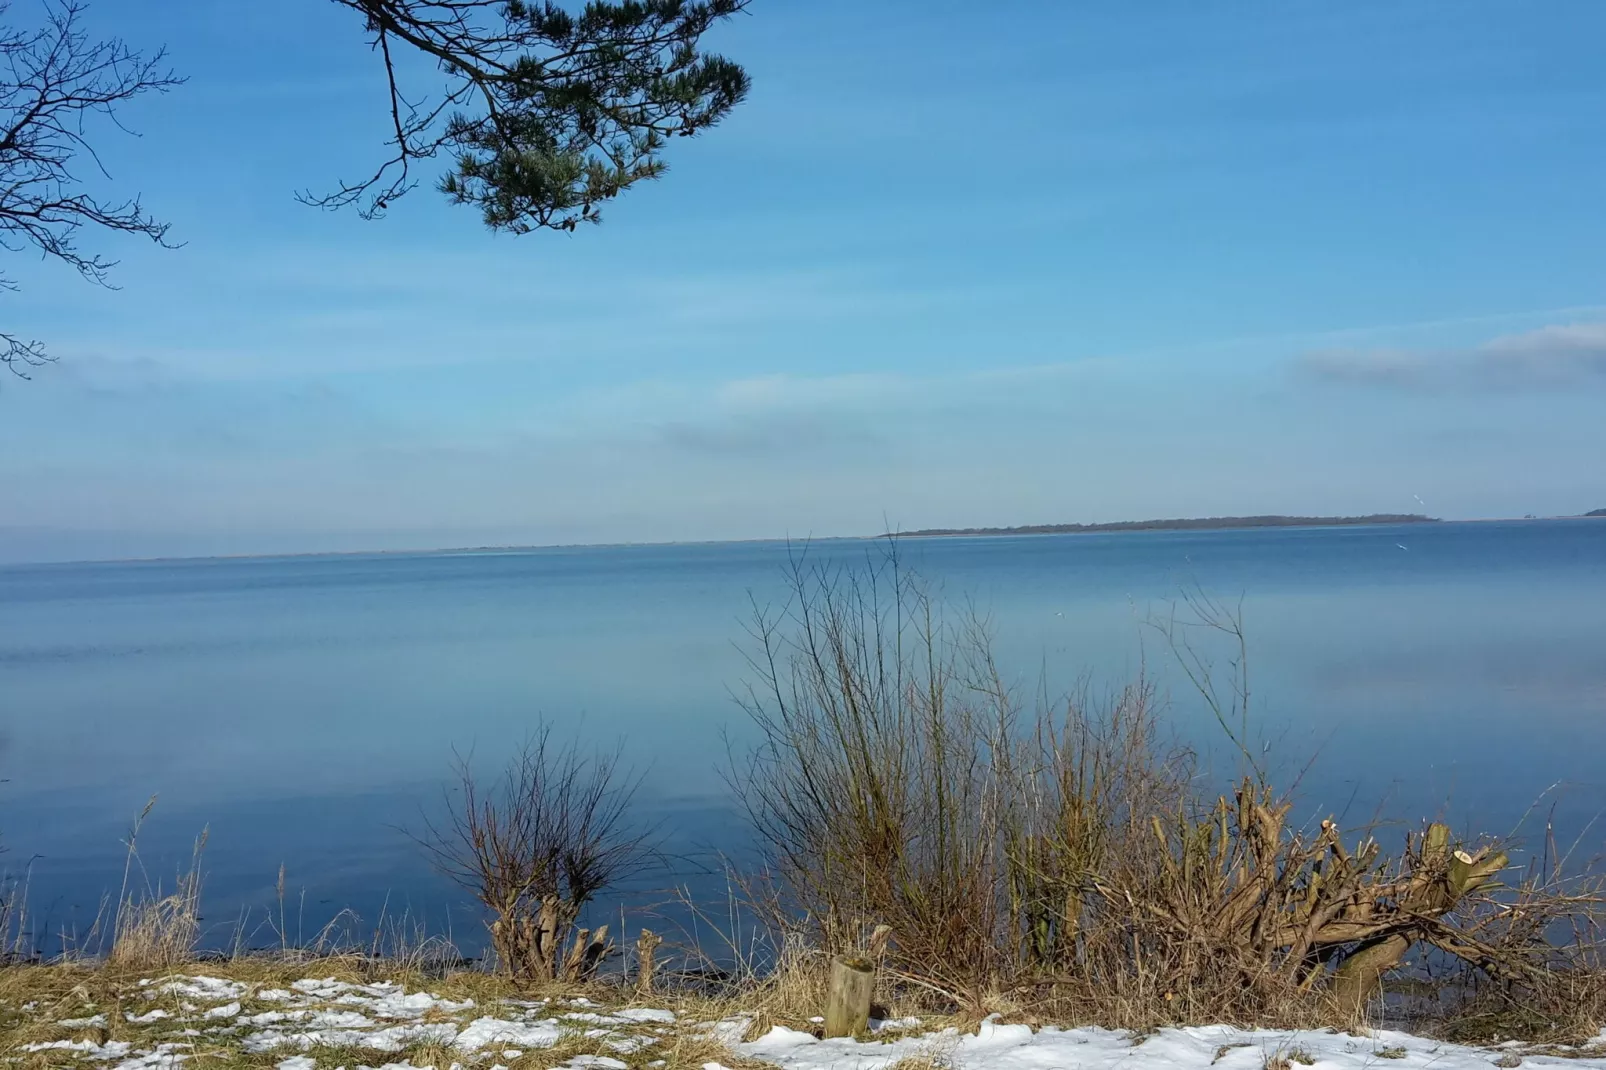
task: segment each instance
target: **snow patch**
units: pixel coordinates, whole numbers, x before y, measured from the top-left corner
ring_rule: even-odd
[[[191,1055],[174,1050],[182,1045],[168,1044],[161,1044],[153,1051],[136,1055],[119,1063],[113,1070],[175,1070]]]
[[[556,1045],[563,1032],[555,1018],[534,1022],[519,1022],[489,1017],[481,1017],[470,1023],[456,1038],[456,1047],[466,1051],[475,1051],[493,1044],[511,1045],[526,1048],[542,1048]]]
[[[131,1043],[120,1041],[109,1041],[103,1045],[87,1040],[78,1041],[63,1040],[23,1045],[21,1050],[31,1052],[56,1050],[82,1053],[91,1059],[104,1061],[121,1060],[127,1057],[133,1049]]]
[[[353,1011],[322,1011],[309,1014],[307,1021],[312,1028],[331,1029],[365,1029],[374,1027],[377,1023],[363,1014]]]
[[[1208,1068],[1223,1048],[1232,1048],[1221,1057],[1222,1070],[1259,1070],[1270,1056],[1298,1048],[1311,1055],[1324,1070],[1379,1070],[1379,1052],[1404,1050],[1404,1065],[1445,1070],[1487,1070],[1492,1060],[1488,1050],[1442,1043],[1388,1030],[1361,1037],[1332,1033],[1202,1027],[1163,1029],[1135,1044],[1131,1034],[1098,1028],[1040,1029],[988,1020],[973,1034],[960,1034],[955,1029],[885,1041],[858,1042],[849,1038],[822,1039],[780,1026],[752,1042],[732,1044],[740,1053],[775,1064],[785,1070],[884,1070],[903,1058],[927,1058],[957,1070],[1043,1070],[1071,1066],[1083,1070],[1175,1070],[1179,1067]],[[1566,1058],[1526,1055],[1524,1066],[1606,1070],[1606,1058]]]
[[[264,1026],[291,1020],[304,1020],[310,1017],[313,1012],[306,1010],[297,1010],[289,1012],[269,1011],[243,1017],[240,1022],[254,1026]]]
[[[396,992],[366,1001],[371,1013],[381,1018],[396,1019],[414,1019],[432,1011],[454,1014],[473,1009],[475,1005],[472,999],[457,1002],[446,1000],[425,992],[412,993]],[[340,1002],[352,1001],[353,997],[343,997]]]
[[[619,1010],[614,1017],[627,1022],[648,1023],[672,1023],[678,1020],[674,1012],[662,1009],[642,1008]]]
[[[699,1028],[711,1039],[731,1047],[738,1045],[752,1024],[753,1019],[745,1014],[716,1022],[702,1022]]]
[[[173,994],[188,999],[214,1003],[223,1003],[240,999],[247,993],[247,986],[243,983],[205,976],[175,976],[159,981],[141,980],[140,986],[154,986],[154,993]]]
[[[320,1046],[361,1046],[384,1052],[397,1051],[412,1044],[429,1042],[450,1043],[457,1037],[457,1031],[454,1025],[444,1023],[397,1026],[368,1032],[345,1029],[329,1029],[288,1032],[270,1029],[245,1037],[242,1043],[248,1053],[267,1053],[289,1046],[305,1050]]]

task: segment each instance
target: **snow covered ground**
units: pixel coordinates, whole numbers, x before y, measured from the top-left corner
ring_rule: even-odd
[[[1215,1067],[1219,1070],[1264,1070],[1269,1066],[1312,1066],[1326,1070],[1399,1067],[1414,1070],[1485,1070],[1492,1065],[1561,1066],[1576,1068],[1606,1066],[1606,1049],[1579,1057],[1521,1056],[1517,1050],[1489,1050],[1452,1045],[1394,1032],[1377,1032],[1364,1037],[1330,1032],[1248,1031],[1224,1027],[1164,1029],[1144,1037],[1099,1028],[1041,1029],[987,1022],[973,1036],[947,1031],[880,1042],[827,1041],[779,1027],[752,1043],[738,1045],[742,1054],[792,1070],[879,1070],[903,1059],[916,1059],[959,1070],[1048,1070],[1055,1067],[1082,1070],[1168,1070]]]
[[[880,1035],[864,1041],[822,1039],[779,1025],[757,1039],[745,1040],[751,1021],[740,1017],[718,1022],[683,1021],[666,1008],[606,1008],[584,1000],[503,1000],[479,1006],[471,999],[454,1000],[388,983],[364,985],[311,977],[280,988],[202,976],[178,976],[141,981],[116,1010],[79,1003],[59,1018],[36,1002],[14,1009],[28,1028],[59,1036],[0,1046],[5,1062],[102,1070],[175,1070],[187,1063],[261,1066],[284,1070],[357,1070],[362,1067],[502,1070],[509,1066],[578,1070],[672,1070],[686,1064],[701,1070],[723,1070],[707,1053],[725,1051],[727,1063],[767,1063],[785,1070],[882,1070],[898,1064],[970,1070],[1264,1070],[1305,1065],[1325,1070],[1483,1070],[1491,1066],[1606,1070],[1606,1035],[1587,1047],[1543,1054],[1512,1042],[1496,1050],[1464,1047],[1389,1031],[1360,1036],[1324,1031],[1246,1031],[1223,1027],[1166,1029],[1144,1036],[1095,1028],[1059,1029],[985,1022],[975,1034],[948,1029],[921,1030],[917,1020],[873,1024]],[[111,1039],[111,1017],[119,1015],[133,1028],[121,1031],[138,1039]],[[676,1041],[688,1036],[703,1042],[688,1049]]]

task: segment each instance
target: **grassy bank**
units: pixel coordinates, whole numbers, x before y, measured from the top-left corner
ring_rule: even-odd
[[[1121,1031],[1056,1026],[1024,1014],[995,1012],[979,1020],[883,1007],[859,1036],[822,1040],[811,986],[786,987],[777,979],[723,999],[683,988],[645,992],[630,984],[526,985],[475,970],[428,977],[376,960],[337,957],[308,962],[280,957],[205,963],[187,972],[145,976],[103,963],[0,968],[0,1062],[27,1068],[97,1066],[128,1070],[269,1070],[323,1070],[369,1066],[446,1070],[477,1065],[515,1070],[759,1070],[778,1066],[785,1070],[1018,1070],[1073,1065],[1086,1070],[1172,1070],[1183,1065],[1229,1070],[1283,1070],[1319,1064],[1333,1070],[1373,1070],[1385,1061],[1407,1070],[1481,1070],[1485,1067],[1606,1067],[1606,1045],[1504,1042],[1494,1050],[1390,1031],[1319,1028],[1162,1027]]]

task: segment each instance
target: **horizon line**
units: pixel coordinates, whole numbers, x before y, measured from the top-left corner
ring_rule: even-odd
[[[1163,531],[1222,532],[1306,529],[1333,526],[1390,526],[1390,522],[1335,524],[1327,522],[1379,516],[1405,516],[1410,514],[1358,514],[1354,517],[1313,517],[1290,514],[1244,514],[1240,515],[1083,523],[1032,524],[987,528],[930,528],[869,534],[696,539],[632,540],[596,542],[461,545],[414,549],[315,550],[278,552],[210,554],[167,554],[144,556],[0,562],[0,568],[116,564],[152,564],[207,561],[238,561],[407,555],[428,556],[463,554],[524,553],[547,550],[611,549],[684,546],[749,545],[915,538],[925,539],[964,538],[1041,537],[1105,534],[1150,534]],[[1554,515],[1496,516],[1450,519],[1423,516],[1407,523],[1459,524],[1596,519],[1587,513]],[[1303,521],[1284,525],[1247,524],[1192,528],[1161,527],[1165,525],[1253,519],[1269,519]],[[1061,531],[1032,529],[1065,528]]]

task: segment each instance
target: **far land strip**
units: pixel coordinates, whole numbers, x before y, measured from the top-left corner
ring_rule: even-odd
[[[1392,525],[1440,522],[1437,518],[1416,514],[1370,514],[1361,516],[1340,516],[1322,517],[1275,515],[1161,519],[1084,524],[1073,523],[971,528],[936,528],[897,532],[900,537],[1023,535],[1182,530],[1219,530],[1265,528]]]

